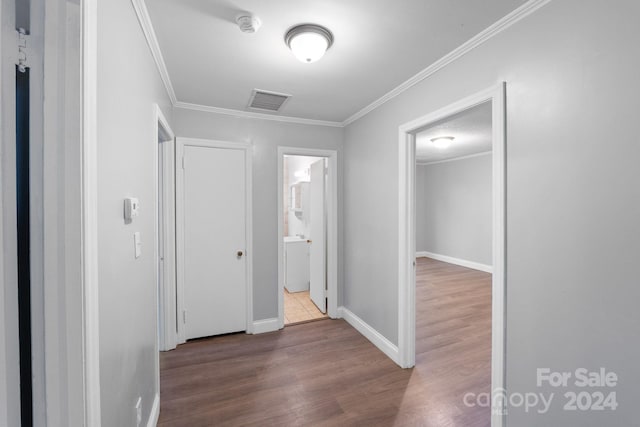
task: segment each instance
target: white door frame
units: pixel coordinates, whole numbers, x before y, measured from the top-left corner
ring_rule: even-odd
[[[81,243],[82,251],[82,288],[83,292],[82,311],[84,317],[82,334],[84,369],[84,386],[85,426],[101,426],[101,421],[99,337],[100,339],[99,316],[98,236],[98,182],[97,133],[97,0],[81,0],[81,10],[80,61],[82,65],[81,108],[82,121],[81,164],[81,174],[82,188],[81,193],[82,207]]]
[[[163,251],[164,255],[163,272],[163,283],[159,283],[158,294],[158,307],[160,314],[158,351],[165,351],[174,349],[178,341],[176,321],[175,238],[175,176],[174,171],[175,159],[175,135],[159,106],[154,103],[153,110],[155,169],[155,194],[159,196],[162,191],[163,207],[156,206],[163,210],[163,224],[159,224],[158,209],[155,210],[155,217],[156,231],[160,226],[164,231],[164,237]],[[160,170],[158,165],[159,150],[163,150],[163,164]],[[155,249],[157,253],[159,246],[159,236],[155,235]],[[161,261],[160,255],[156,253],[156,258],[158,265],[156,269],[156,276]],[[159,188],[159,179],[161,173],[163,177],[163,188]],[[158,196],[156,201],[161,200]]]
[[[15,65],[17,57],[17,38],[15,34],[15,2],[1,1],[0,6],[0,42],[3,51],[0,60],[0,238],[0,425],[20,425],[19,335],[18,314],[17,259],[16,249],[17,242],[16,219],[16,167],[15,148],[16,144],[15,89],[16,85],[15,72]]]
[[[176,263],[177,279],[176,283],[177,294],[178,332],[178,343],[186,342],[184,322],[184,299],[184,207],[183,192],[184,178],[183,159],[185,146],[191,146],[243,150],[245,155],[246,191],[245,211],[246,225],[246,246],[245,250],[246,262],[246,285],[247,289],[246,314],[247,318],[246,333],[253,333],[253,231],[252,208],[252,144],[243,142],[232,142],[191,138],[176,137],[176,160],[175,164],[176,176]]]
[[[278,328],[282,329],[284,325],[284,250],[283,233],[284,229],[283,194],[283,159],[285,155],[310,156],[327,158],[327,171],[328,179],[326,191],[327,197],[327,259],[327,292],[328,312],[329,318],[338,318],[337,302],[338,288],[338,213],[337,164],[337,151],[320,149],[277,146],[277,180],[278,232],[277,236],[278,258]]]
[[[409,368],[415,365],[415,337],[416,327],[415,308],[416,298],[415,265],[416,254],[415,239],[415,133],[426,126],[488,101],[492,102],[492,121],[493,143],[492,147],[493,227],[493,270],[492,293],[492,358],[491,367],[492,391],[499,392],[505,390],[505,297],[506,285],[505,278],[506,256],[506,167],[505,160],[506,146],[505,95],[506,83],[501,83],[426,115],[399,126],[399,262],[398,266],[399,300],[398,314],[399,338],[398,342],[400,365],[404,368]],[[501,427],[504,422],[504,415],[492,412],[492,427]]]

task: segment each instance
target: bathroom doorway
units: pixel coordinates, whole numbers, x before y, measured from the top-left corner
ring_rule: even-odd
[[[337,265],[336,223],[335,152],[328,153],[295,149],[293,153],[285,152],[283,147],[279,157],[278,201],[279,213],[279,300],[279,327],[335,317]]]
[[[326,318],[327,314],[326,293],[326,185],[326,157],[285,155],[283,159],[283,194],[287,194],[283,199],[284,281],[284,325],[288,325]]]

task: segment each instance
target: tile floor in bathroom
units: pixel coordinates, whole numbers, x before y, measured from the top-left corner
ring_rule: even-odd
[[[321,312],[310,299],[309,291],[289,293],[285,287],[284,298],[284,305],[285,325],[287,325],[321,319],[329,317]]]

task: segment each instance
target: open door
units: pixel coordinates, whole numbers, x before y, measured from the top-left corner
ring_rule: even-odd
[[[322,313],[326,313],[326,240],[325,189],[325,160],[323,159],[312,164],[310,168],[310,196],[309,200],[310,210],[310,298]]]

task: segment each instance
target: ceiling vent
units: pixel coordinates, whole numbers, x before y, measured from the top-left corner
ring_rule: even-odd
[[[275,112],[279,111],[291,96],[291,95],[254,89],[251,95],[248,107],[252,109]]]

